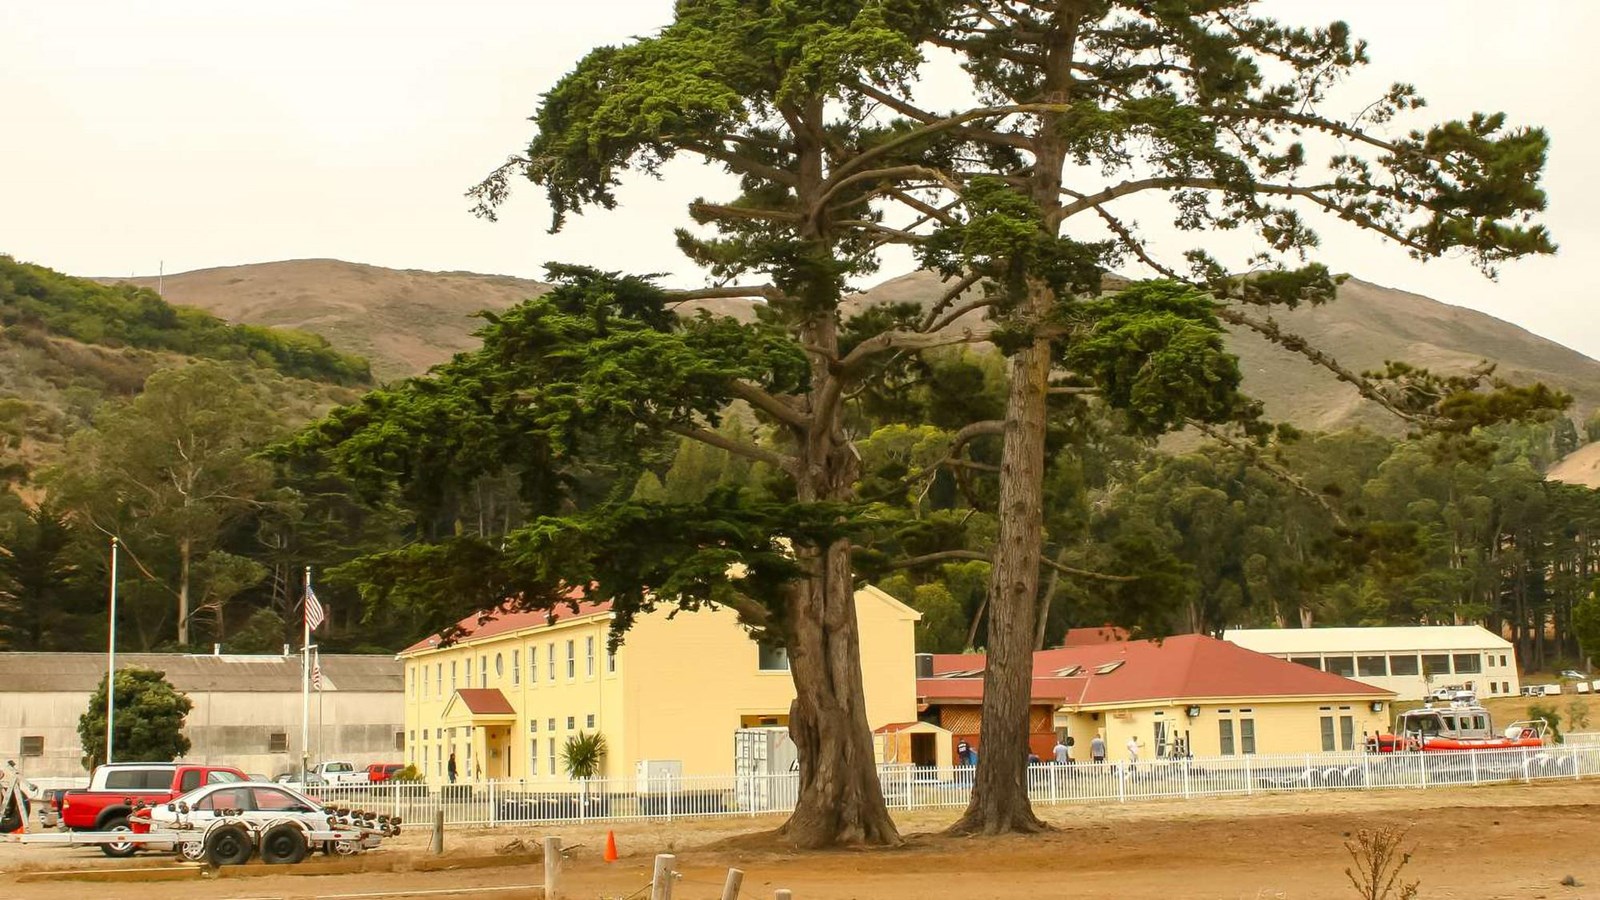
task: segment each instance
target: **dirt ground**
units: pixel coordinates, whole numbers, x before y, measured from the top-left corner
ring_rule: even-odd
[[[1407,843],[1416,849],[1406,874],[1420,881],[1423,900],[1519,898],[1600,898],[1600,855],[1593,852],[1600,808],[1600,782],[1500,786],[1457,790],[1305,794],[1117,806],[1041,808],[1056,830],[1037,836],[953,839],[936,834],[959,811],[921,812],[899,819],[907,843],[899,849],[795,854],[752,834],[778,825],[775,818],[636,823],[615,826],[621,859],[610,865],[600,859],[606,829],[564,827],[558,832],[568,847],[564,892],[570,899],[646,897],[654,854],[675,852],[680,873],[675,900],[716,900],[728,866],[745,870],[744,898],[770,898],[778,887],[792,890],[796,900],[923,900],[927,898],[1217,898],[1221,900],[1347,900],[1355,896],[1346,879],[1344,841],[1359,829],[1395,823],[1411,827]],[[472,870],[221,878],[162,883],[17,882],[18,874],[49,868],[117,866],[92,850],[27,848],[0,844],[0,897],[81,899],[86,895],[146,900],[234,898],[423,897],[456,894],[485,898],[535,897],[542,870],[536,863]],[[535,845],[544,833],[525,829],[449,832],[447,857],[460,859],[493,853],[515,838]],[[369,865],[388,860],[401,870],[426,857],[424,836],[414,831],[367,857]]]

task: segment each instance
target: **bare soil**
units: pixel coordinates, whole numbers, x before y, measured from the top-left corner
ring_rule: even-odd
[[[681,877],[673,896],[679,900],[717,898],[728,866],[745,870],[744,898],[767,898],[778,888],[791,889],[798,900],[923,900],[930,898],[1221,898],[1225,900],[1347,900],[1355,896],[1343,872],[1349,861],[1342,844],[1359,829],[1395,823],[1411,827],[1407,843],[1416,849],[1406,874],[1421,881],[1421,898],[1600,898],[1600,856],[1593,853],[1600,782],[1500,786],[1440,791],[1304,794],[1104,807],[1045,807],[1040,812],[1057,830],[1037,836],[953,839],[936,833],[960,811],[920,812],[899,819],[907,843],[898,849],[793,854],[764,832],[779,824],[774,818],[634,823],[614,826],[622,859],[610,865],[601,861],[605,827],[564,827],[558,832],[569,849],[564,882],[568,898],[642,898],[655,853],[676,853]],[[202,878],[175,883],[16,882],[19,870],[61,866],[111,868],[126,864],[101,859],[96,851],[29,848],[0,844],[0,897],[81,899],[86,893],[119,898],[305,898],[355,894],[402,897],[452,890],[484,897],[533,897],[542,875],[539,866],[519,861],[501,868],[406,872],[426,855],[424,835],[415,831],[366,857],[366,866],[397,869],[333,875]],[[526,829],[449,832],[447,856],[462,861],[493,852],[517,838],[533,846],[544,833]]]

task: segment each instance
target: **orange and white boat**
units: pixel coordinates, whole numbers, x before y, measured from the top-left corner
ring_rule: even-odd
[[[1446,707],[1429,706],[1403,712],[1397,717],[1395,731],[1368,737],[1367,748],[1376,752],[1431,752],[1517,749],[1542,747],[1548,743],[1548,724],[1542,719],[1515,722],[1499,732],[1495,731],[1490,712],[1474,703],[1456,703]]]

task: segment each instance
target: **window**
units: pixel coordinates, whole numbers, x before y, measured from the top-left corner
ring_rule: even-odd
[[[424,773],[427,771],[429,759],[429,749],[427,745],[423,745],[421,749],[422,751],[422,769]]]
[[[33,736],[22,736],[20,747],[20,755],[24,757],[38,757],[43,755],[44,743],[44,739],[42,735],[37,735]]]
[[[528,656],[529,664],[529,683],[533,684],[538,682],[538,670],[537,647],[530,644],[528,648],[529,652]]]
[[[1453,655],[1454,671],[1459,674],[1478,674],[1482,672],[1482,657],[1476,653],[1459,653]]]
[[[536,719],[529,719],[529,733],[534,734],[538,732],[537,721]]]
[[[575,727],[575,716],[568,716],[566,720],[566,728],[569,730],[573,730]]]
[[[405,735],[403,731],[396,730],[395,735],[394,750],[401,751],[405,749]]]
[[[486,653],[480,656],[480,688],[487,688],[487,684],[488,662]]]
[[[1332,752],[1336,749],[1335,738],[1335,726],[1334,717],[1330,715],[1320,717],[1321,731],[1321,749],[1325,752]]]
[[[180,794],[187,793],[201,787],[203,772],[194,768],[183,773],[180,778],[178,791]]]
[[[1340,749],[1344,751],[1350,751],[1355,749],[1354,726],[1354,716],[1343,715],[1339,717],[1340,737]]]
[[[444,688],[442,669],[442,662],[436,664],[435,679],[436,691],[438,696],[443,696]]]
[[[214,770],[206,774],[206,784],[232,783],[245,780],[230,772]]]
[[[586,727],[591,729],[595,727],[596,717],[593,713],[586,716]]]
[[[254,803],[249,789],[243,788],[230,788],[211,792],[194,804],[195,808],[205,810],[230,809],[238,809],[248,811],[254,810]]]
[[[606,669],[607,673],[616,673],[616,656],[614,652],[608,648],[606,655]]]
[[[1507,660],[1507,656],[1502,654],[1499,658],[1499,663],[1501,667],[1506,667],[1508,664]]]
[[[458,660],[452,660],[451,671],[450,688],[452,691],[456,690],[457,684],[457,674]]]
[[[1420,673],[1418,658],[1415,654],[1405,654],[1403,655],[1390,655],[1389,662],[1391,674],[1397,676],[1414,676]]]
[[[1498,694],[1498,684],[1491,681],[1489,684],[1491,694]]]
[[[1341,655],[1325,657],[1326,672],[1350,678],[1355,674],[1355,670],[1353,657]]]
[[[1256,745],[1254,725],[1253,719],[1245,718],[1239,720],[1239,724],[1242,753],[1252,755],[1256,753]]]
[[[408,692],[411,696],[415,696],[417,691],[417,684],[416,667],[413,665],[407,667],[407,688]]]
[[[156,769],[119,769],[108,772],[104,782],[104,790],[170,790],[173,773],[173,769],[169,767]]]
[[[550,775],[555,775],[557,762],[556,755],[556,741],[553,737],[548,739],[547,746],[548,754],[548,771]]]
[[[790,666],[786,647],[767,643],[758,642],[758,671],[789,671]]]
[[[288,751],[287,732],[272,732],[269,736],[269,741],[268,752],[275,753],[282,753]]]
[[[1321,670],[1322,666],[1321,658],[1317,656],[1291,656],[1288,661],[1309,667],[1314,669]]]
[[[1422,658],[1422,665],[1424,673],[1430,676],[1450,674],[1450,654],[1425,654]]]
[[[575,644],[575,640],[566,640],[566,676],[570,681],[575,678],[576,665]]]
[[[1369,656],[1358,656],[1357,661],[1357,670],[1359,675],[1365,677],[1380,677],[1388,675],[1387,658],[1381,655],[1373,655]]]
[[[307,804],[284,790],[271,788],[254,788],[252,792],[254,797],[255,809],[262,811],[287,811],[296,812],[309,810]]]
[[[520,684],[520,650],[515,648],[512,652],[512,685]]]
[[[554,641],[547,645],[547,679],[553,683],[556,679],[556,651]]]
[[[557,724],[556,725],[557,720],[553,717],[552,717],[547,720],[547,730],[552,732],[556,730]]]
[[[1119,668],[1125,663],[1122,659],[1101,665],[1094,670],[1094,674],[1099,675],[1104,675],[1109,674]]]
[[[1219,746],[1221,755],[1230,756],[1235,754],[1234,731],[1234,724],[1232,720],[1222,719],[1218,721],[1219,731]]]
[[[504,658],[503,653],[497,653],[495,659],[495,672],[497,680],[498,680],[504,677]]]
[[[529,773],[532,775],[537,775],[538,769],[538,739],[532,739],[529,743],[530,748],[529,757]]]
[[[1510,694],[1509,686],[1509,682],[1501,682],[1502,693],[1506,694]]]
[[[591,677],[595,675],[595,640],[593,636],[586,637],[586,676]]]
[[[428,673],[426,667],[422,666],[422,694],[425,695],[428,693]],[[413,671],[413,677],[412,681],[413,693],[415,696],[416,690],[415,671]]]

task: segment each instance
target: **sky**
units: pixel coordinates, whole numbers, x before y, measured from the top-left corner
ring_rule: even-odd
[[[273,0],[56,0],[0,3],[0,252],[78,275],[143,275],[283,259],[328,257],[392,267],[539,276],[547,261],[577,262],[626,271],[664,273],[673,285],[700,284],[704,277],[678,254],[670,236],[690,198],[723,195],[724,176],[687,162],[670,165],[663,180],[629,179],[616,212],[592,211],[552,236],[542,194],[524,182],[495,224],[473,218],[463,192],[505,158],[526,146],[538,98],[590,48],[650,33],[670,19],[671,0]],[[1486,312],[1599,358],[1600,332],[1586,264],[1600,248],[1600,179],[1592,178],[1600,121],[1592,95],[1600,70],[1592,35],[1600,32],[1600,4],[1587,0],[1537,0],[1515,5],[1475,0],[1266,0],[1261,10],[1293,24],[1321,24],[1336,10],[1369,45],[1373,64],[1338,97],[1352,114],[1392,80],[1413,82],[1430,101],[1429,118],[1460,117],[1476,110],[1507,110],[1515,123],[1540,124],[1552,135],[1546,222],[1562,249],[1556,256],[1507,264],[1496,281],[1486,280],[1462,257],[1421,263],[1370,235],[1332,223],[1315,258],[1342,272]],[[910,269],[906,258],[891,258],[884,277]]]

